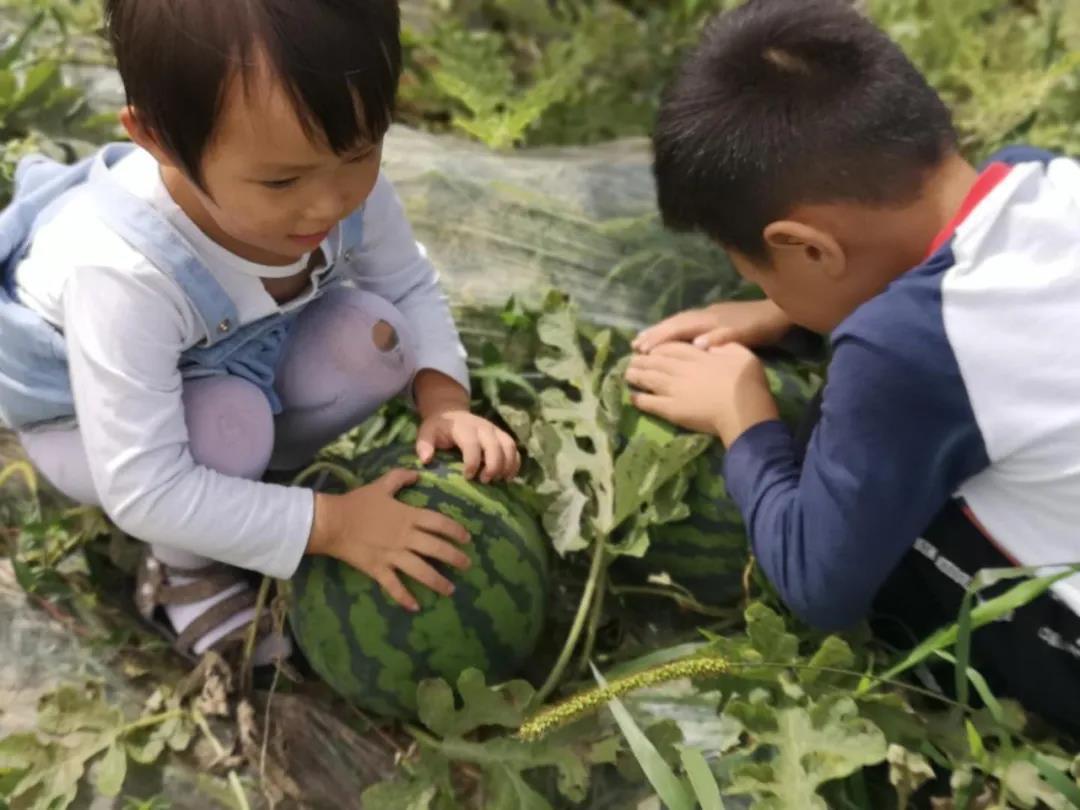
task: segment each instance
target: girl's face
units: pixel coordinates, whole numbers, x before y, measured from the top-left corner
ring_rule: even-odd
[[[151,149],[162,164],[163,178],[178,203],[206,233],[230,251],[248,260],[269,265],[287,265],[317,248],[333,227],[363,204],[374,188],[380,168],[382,142],[362,145],[347,154],[337,155],[318,134],[314,140],[302,127],[288,94],[268,69],[253,71],[246,84],[237,77],[226,90],[217,126],[202,159],[204,192],[157,150]]]

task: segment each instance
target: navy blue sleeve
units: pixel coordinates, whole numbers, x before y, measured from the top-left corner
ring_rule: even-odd
[[[813,432],[800,470],[788,428],[778,422],[762,423],[741,436],[729,450],[725,464],[728,490],[744,514],[757,560],[790,609],[808,623],[828,630],[850,626],[864,617],[884,580],[963,481],[988,465],[986,450],[943,330],[929,328],[924,333],[880,341],[849,334],[836,339],[820,420]],[[912,362],[912,356],[934,358]]]

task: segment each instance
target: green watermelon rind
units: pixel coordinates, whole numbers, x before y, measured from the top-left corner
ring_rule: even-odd
[[[295,577],[291,618],[296,639],[315,671],[342,696],[371,711],[386,716],[407,717],[415,714],[415,689],[421,679],[438,676],[455,682],[458,674],[469,666],[483,670],[491,683],[510,678],[536,646],[546,613],[549,582],[547,543],[531,515],[500,488],[467,482],[461,474],[461,465],[441,457],[428,468],[421,469],[420,483],[399,493],[400,500],[415,506],[435,509],[462,522],[475,538],[464,548],[474,563],[469,572],[451,572],[457,591],[448,599],[411,580],[406,583],[422,607],[418,614],[411,614],[391,601],[370,577],[327,557],[306,557]],[[421,468],[410,448],[390,446],[356,462],[363,480],[371,481],[393,468]],[[514,527],[516,537],[505,535],[507,526]]]

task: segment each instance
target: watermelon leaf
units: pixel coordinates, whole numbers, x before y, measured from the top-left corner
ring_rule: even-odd
[[[817,791],[826,782],[847,777],[865,767],[882,762],[886,758],[887,746],[884,734],[870,721],[859,717],[854,701],[846,697],[804,707],[792,706],[778,709],[739,700],[729,704],[727,711],[740,719],[753,738],[754,746],[765,758],[735,768],[732,781],[725,792],[735,794],[747,793],[768,798],[754,806],[764,808],[805,808],[809,810],[827,810],[827,805]]]
[[[651,501],[654,495],[674,476],[686,470],[692,461],[709,447],[713,440],[705,435],[682,435],[663,445],[643,437],[633,437],[615,462],[615,513],[614,522],[617,526]]]
[[[484,674],[475,669],[466,669],[458,679],[458,691],[461,697],[462,709],[456,709],[453,692],[444,679],[429,679],[422,682],[416,691],[420,721],[434,733],[444,738],[458,738],[485,726],[519,727],[524,719],[524,710],[534,694],[534,688],[524,680],[512,681],[496,687],[487,687]]]
[[[490,810],[552,810],[551,804],[547,800],[528,785],[519,771],[504,766],[488,769],[490,794],[484,806]]]
[[[430,810],[439,790],[434,786],[417,779],[406,781],[381,782],[365,790],[361,798],[362,806],[370,810]]]

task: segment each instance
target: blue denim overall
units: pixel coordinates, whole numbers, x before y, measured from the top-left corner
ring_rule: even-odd
[[[239,326],[236,306],[179,232],[152,206],[128,192],[111,176],[110,168],[136,148],[126,144],[112,144],[74,166],[66,166],[36,155],[23,160],[17,169],[14,199],[0,215],[0,365],[0,425],[22,431],[73,424],[75,416],[64,335],[16,299],[14,272],[31,247],[35,234],[75,194],[92,194],[95,211],[102,221],[180,287],[201,319],[204,335],[196,345],[182,353],[179,368],[185,380],[216,375],[234,375],[254,383],[266,394],[275,415],[282,407],[274,386],[275,372],[289,328],[303,307]],[[328,266],[313,278],[317,296],[339,281],[338,258],[360,248],[363,232],[362,209],[346,218],[330,236],[336,255],[327,257]]]

